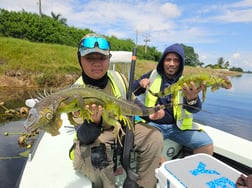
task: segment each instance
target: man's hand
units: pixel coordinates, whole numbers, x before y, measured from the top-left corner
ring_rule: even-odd
[[[188,101],[193,100],[197,98],[198,98],[198,94],[205,88],[205,85],[203,81],[200,86],[200,87],[197,88],[194,82],[191,81],[189,87],[185,82],[183,85],[182,90],[185,95],[185,96]]]
[[[103,109],[104,108],[100,105],[97,106],[96,104],[92,104],[90,107],[90,105],[86,105],[86,108],[90,110],[91,114],[92,121],[96,124],[98,124],[102,121],[101,120]]]
[[[146,87],[147,89],[150,83],[150,79],[146,78],[145,78],[143,79],[139,82],[139,83],[141,87],[146,89]]]
[[[149,114],[149,118],[152,120],[156,120],[161,119],[164,117],[165,113],[166,112],[162,109],[150,115]],[[158,104],[157,106],[159,106]]]
[[[232,84],[230,80],[226,77],[224,79],[227,85],[226,84],[225,89],[229,89],[232,88]]]

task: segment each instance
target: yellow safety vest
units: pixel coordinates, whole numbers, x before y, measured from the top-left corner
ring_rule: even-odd
[[[184,110],[183,105],[174,105],[173,108],[173,114],[176,120],[176,123],[179,129],[184,130],[199,130],[200,128],[197,124],[193,123],[193,115],[185,109]],[[153,92],[157,94],[160,90],[162,79],[161,77],[155,69],[152,72],[149,79],[150,79],[150,85],[149,89]],[[146,90],[145,97],[145,105],[149,107],[154,107],[158,98],[157,97],[152,95],[148,90]],[[174,104],[183,104],[183,98],[180,90],[176,95],[175,98]]]
[[[111,80],[112,85],[112,89],[114,96],[118,97],[122,97],[122,98],[126,99],[127,89],[128,85],[127,84],[126,79],[123,75],[116,71],[108,70],[108,75],[110,82]],[[83,81],[81,75],[72,86],[80,85],[84,86],[86,84]],[[72,160],[74,160],[74,147],[72,146],[69,151],[69,158]],[[75,134],[74,140],[77,140],[77,134]]]
[[[108,74],[109,80],[110,80],[112,84],[112,88],[113,94],[117,97],[121,97],[125,99],[126,99],[127,89],[127,84],[129,83],[126,83],[126,78],[123,78],[123,75],[116,71],[110,70],[108,70]],[[85,83],[83,81],[81,76],[80,76],[73,85],[85,85]]]

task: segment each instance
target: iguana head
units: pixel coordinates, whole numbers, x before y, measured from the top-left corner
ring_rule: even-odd
[[[31,132],[37,129],[41,129],[44,130],[54,136],[59,134],[59,131],[58,131],[62,124],[62,120],[60,119],[60,115],[56,110],[57,101],[56,100],[52,100],[53,102],[48,103],[48,101],[46,97],[35,104],[35,106],[29,110],[29,114],[27,118],[24,123],[24,128],[25,128],[27,132]]]

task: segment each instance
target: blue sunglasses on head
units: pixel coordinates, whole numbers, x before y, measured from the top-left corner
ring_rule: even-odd
[[[92,37],[88,37],[82,40],[80,44],[80,47],[85,48],[93,48],[97,47],[103,50],[110,50],[110,45],[108,41],[104,38],[95,36],[90,36]]]

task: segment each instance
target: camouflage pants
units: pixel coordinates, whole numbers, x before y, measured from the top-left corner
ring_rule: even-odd
[[[110,145],[114,143],[114,138],[112,130],[105,130],[98,138],[95,142],[89,145],[81,146],[79,145],[78,140],[74,152],[74,168],[86,176],[94,183],[95,187],[100,188],[111,188],[115,187],[115,180],[113,168],[113,152]],[[159,162],[162,150],[163,144],[163,138],[161,133],[157,129],[152,127],[145,124],[136,124],[134,134],[134,150],[137,154],[137,160],[136,167],[137,167],[136,171],[139,177],[137,181],[138,185],[145,188],[146,187],[151,188],[156,186],[157,181],[155,175],[155,169],[159,167]],[[106,146],[106,151],[108,162],[107,167],[103,169],[98,169],[93,167],[91,160],[91,149],[100,145],[100,143],[104,143]]]

